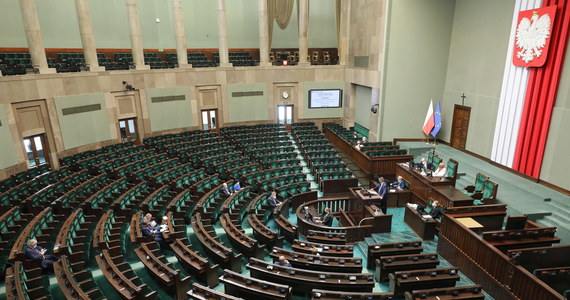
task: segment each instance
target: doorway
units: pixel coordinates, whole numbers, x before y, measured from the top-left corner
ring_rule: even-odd
[[[210,109],[208,110],[203,110],[201,111],[202,119],[202,129],[205,130],[216,130],[217,128],[217,109]]]
[[[119,126],[121,138],[121,142],[127,142],[132,141],[136,144],[138,145],[138,136],[136,124],[136,118],[130,118],[128,119],[123,119],[119,120]]]
[[[287,130],[291,130],[291,125],[293,122],[293,111],[294,105],[278,105],[277,108],[278,123],[280,124],[284,124]]]
[[[23,138],[24,147],[25,149],[29,167],[36,167],[42,164],[49,163],[47,153],[49,152],[47,148],[47,144],[45,134],[42,134]]]
[[[465,150],[468,131],[470,116],[470,112],[471,108],[463,105],[455,104],[453,117],[453,121],[451,135],[451,147],[462,150]]]

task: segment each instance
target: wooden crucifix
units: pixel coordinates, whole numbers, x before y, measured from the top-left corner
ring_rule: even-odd
[[[466,97],[464,93],[460,96],[462,99],[462,106],[464,106],[464,101]]]

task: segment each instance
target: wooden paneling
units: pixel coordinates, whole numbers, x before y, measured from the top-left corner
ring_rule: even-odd
[[[471,108],[466,106],[455,104],[453,117],[453,121],[451,137],[451,146],[458,149],[465,149],[466,145],[469,124],[470,116],[470,112]]]

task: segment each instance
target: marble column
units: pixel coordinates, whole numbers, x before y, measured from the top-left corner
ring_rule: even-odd
[[[136,0],[126,0],[126,2],[128,13],[130,37],[131,42],[132,54],[134,65],[136,70],[146,70],[150,69],[150,66],[144,64],[144,57],[139,19],[138,14]]]
[[[75,0],[76,11],[78,20],[85,61],[87,67],[89,71],[105,71],[104,67],[99,66],[98,62],[97,55],[93,33],[89,7],[87,0]]]
[[[174,24],[176,43],[177,59],[179,68],[189,68],[192,66],[188,64],[188,57],[186,43],[185,30],[184,15],[182,5],[182,0],[173,0],[173,10]]]
[[[272,65],[269,59],[269,38],[268,13],[267,0],[258,0],[258,15],[259,33],[260,55],[260,61],[259,66],[270,66]]]
[[[229,61],[229,57],[227,41],[227,25],[225,13],[225,0],[217,0],[217,6],[218,28],[218,40],[220,67],[230,67],[233,65]]]
[[[340,33],[339,36],[338,47],[339,65],[346,65],[348,61],[349,30],[350,18],[350,12],[351,0],[341,0],[340,28],[339,29]]]
[[[42,39],[39,21],[37,14],[37,8],[36,10],[35,0],[20,0],[20,8],[30,55],[31,56],[32,64],[39,74],[51,74],[56,73],[56,69],[48,67],[47,59]]]
[[[299,10],[299,31],[298,35],[299,43],[299,61],[298,66],[306,66],[311,64],[307,59],[308,51],[308,12],[309,4],[308,0],[298,0]]]

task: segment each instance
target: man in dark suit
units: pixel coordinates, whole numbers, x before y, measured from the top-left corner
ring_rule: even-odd
[[[438,218],[441,214],[441,212],[440,207],[438,201],[433,201],[433,202],[431,205],[431,209],[429,213],[430,216],[434,219]]]
[[[27,244],[24,248],[24,253],[27,258],[32,259],[36,259],[41,260],[41,268],[45,271],[53,271],[53,263],[59,259],[55,256],[46,254],[48,250],[37,245],[37,240],[31,238],[27,243]]]
[[[228,197],[234,193],[229,189],[228,184],[224,182],[222,185],[221,191],[222,195],[225,195],[223,196]]]
[[[323,226],[324,225],[330,227],[332,226],[333,221],[333,217],[331,213],[330,214],[330,209],[327,207],[325,207],[324,212],[322,219]]]
[[[379,194],[380,198],[380,202],[379,205],[383,213],[386,214],[387,212],[388,191],[388,186],[383,177],[378,178],[379,182],[379,184],[373,189]]]
[[[267,203],[271,212],[272,215],[276,214],[275,213],[276,208],[280,205],[281,205],[281,202],[277,199],[277,195],[276,191],[273,191],[269,197],[267,199]]]
[[[429,164],[425,158],[422,158],[420,163],[420,167],[422,170],[427,172],[427,170],[430,170],[434,167],[433,166],[430,162]]]
[[[402,177],[403,176],[398,176],[397,179],[398,180],[394,183],[392,183],[393,187],[397,190],[404,190],[406,187],[406,185]]]
[[[142,223],[141,228],[142,233],[144,236],[148,236],[152,237],[154,241],[158,242],[161,248],[163,249],[167,249],[168,245],[161,232],[160,231],[160,227],[155,226],[157,225],[155,221],[151,221],[150,225],[145,222]]]

